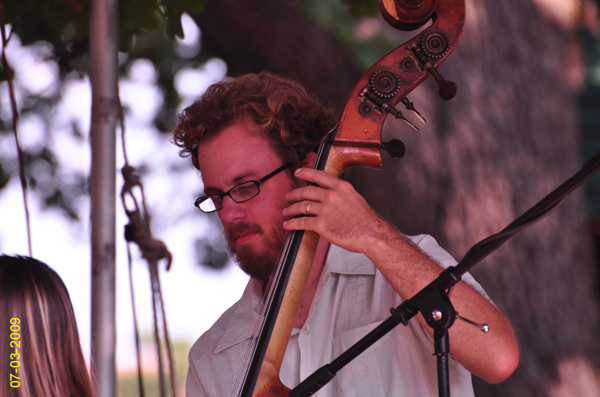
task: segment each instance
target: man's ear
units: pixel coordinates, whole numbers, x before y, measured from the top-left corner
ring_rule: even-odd
[[[302,167],[311,168],[313,168],[315,162],[317,157],[316,153],[312,152],[309,152],[306,157],[303,161],[302,163]]]

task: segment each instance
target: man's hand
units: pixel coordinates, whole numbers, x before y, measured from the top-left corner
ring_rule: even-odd
[[[351,184],[332,176],[325,172],[307,168],[299,168],[295,173],[295,177],[319,185],[301,187],[290,192],[285,198],[293,204],[283,210],[283,214],[286,218],[294,217],[283,224],[285,230],[309,230],[314,231],[333,244],[352,252],[359,252],[367,254],[377,241],[392,233],[397,234],[397,230],[377,214]]]
[[[380,217],[354,189],[350,184],[321,171],[305,168],[296,170],[295,177],[319,185],[298,188],[289,193],[285,198],[293,203],[282,211],[285,218],[294,217],[284,223],[285,230],[312,230],[330,242],[347,250],[365,254],[404,300],[412,297],[441,273],[442,268],[417,247],[413,246],[397,229]],[[470,286],[461,281],[453,289],[452,302],[456,310],[466,318],[483,319],[490,325],[490,332],[483,333],[477,328],[458,320],[449,330],[452,346],[452,356],[472,373],[491,383],[503,381],[515,370],[519,360],[519,351],[514,332],[507,318],[493,305]],[[433,336],[433,331],[426,323],[422,316],[418,314],[417,319],[428,333]]]

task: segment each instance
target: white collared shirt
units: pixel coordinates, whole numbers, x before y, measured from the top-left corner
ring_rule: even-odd
[[[350,252],[332,245],[307,319],[302,329],[294,329],[287,348],[280,372],[281,381],[291,389],[322,366],[328,364],[390,316],[389,309],[402,304],[402,299],[365,255]],[[438,396],[436,364],[432,339],[414,317],[407,326],[399,325],[341,370],[328,384],[314,395],[318,397],[351,396],[383,397],[398,396]],[[251,339],[253,325],[259,316],[257,312],[262,296],[261,283],[251,278],[241,299],[225,312],[209,330],[199,338],[190,351],[189,358],[190,365],[186,385],[186,396],[235,397],[234,380],[247,360],[244,356]],[[452,397],[473,396],[471,374],[455,360],[449,360],[450,387]],[[407,237],[445,269],[457,262],[429,235]],[[477,282],[467,273],[461,278],[488,298]]]

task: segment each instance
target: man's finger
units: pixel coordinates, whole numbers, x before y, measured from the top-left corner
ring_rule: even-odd
[[[322,187],[327,188],[331,188],[340,180],[324,171],[317,170],[310,168],[298,168],[294,173],[297,178],[309,181],[314,183]]]

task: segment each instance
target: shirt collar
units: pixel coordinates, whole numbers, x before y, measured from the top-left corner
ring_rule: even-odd
[[[256,279],[251,278],[248,283],[241,298],[230,308],[231,314],[225,325],[225,331],[222,336],[214,351],[215,354],[231,347],[236,344],[251,338],[254,325],[260,319],[259,312],[263,295],[262,288],[262,283]]]
[[[254,325],[259,319],[259,310],[261,303],[263,294],[262,289],[262,283],[255,279],[251,278],[248,283],[240,300],[234,304],[231,309],[231,314],[225,325],[225,331],[219,342],[216,346],[214,352],[216,354],[237,344],[251,338]],[[363,254],[353,253],[345,250],[332,244],[328,252],[326,272],[347,275],[375,275],[375,267],[371,261],[366,258]]]

